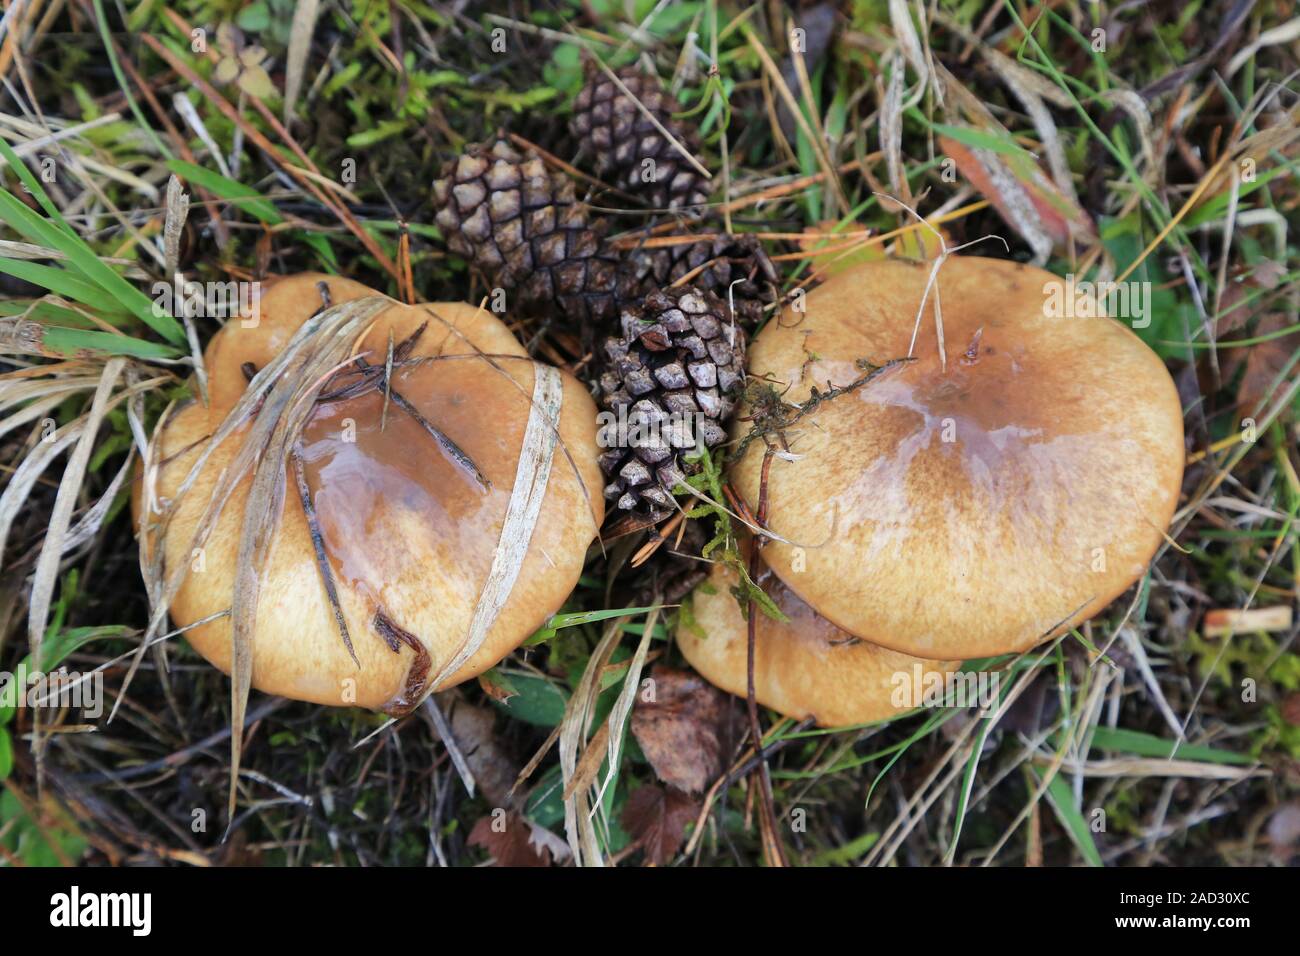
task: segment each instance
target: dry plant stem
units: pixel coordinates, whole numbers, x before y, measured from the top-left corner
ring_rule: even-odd
[[[813,726],[814,718],[808,718],[791,728],[791,735],[740,754],[736,761],[712,783],[705,794],[695,821],[693,832],[682,852],[684,856],[690,856],[696,852],[705,831],[705,824],[720,794],[724,793],[736,782],[752,772],[761,762],[783,749],[792,742],[799,739],[797,735]]]
[[[459,466],[469,472],[485,490],[491,489],[491,483],[465,452],[448,437],[433,425],[400,393],[390,387],[389,394],[394,405],[412,417],[439,445]]]
[[[788,865],[782,844],[778,838],[773,795],[767,757],[762,745],[762,737],[755,691],[755,662],[757,615],[763,612],[751,597],[747,609],[747,707],[751,733],[756,753],[760,760],[758,765],[760,808],[763,818],[763,828],[768,834],[767,845],[771,855],[771,863],[780,866]],[[756,526],[765,528],[768,509],[768,480],[774,449],[769,444],[765,451],[757,512],[755,516]],[[760,569],[759,553],[764,539],[760,534],[755,540],[749,559],[749,575],[751,580],[756,580]]]
[[[741,26],[742,30],[751,47],[758,56],[765,71],[790,112],[811,144],[823,175],[841,209],[853,208],[844,193],[824,140],[820,139],[812,128],[765,46],[747,26]]]
[[[339,600],[337,588],[325,549],[323,536],[307,479],[300,446],[295,445],[291,453],[291,457],[296,485],[307,522],[319,573],[344,644],[354,663],[360,666],[354,650]]]
[[[766,441],[769,434],[777,434],[783,446],[787,446],[784,435],[785,431],[816,411],[823,402],[834,399],[859,389],[893,367],[914,361],[910,358],[891,360],[880,366],[872,366],[864,360],[859,360],[858,366],[865,374],[843,386],[837,386],[828,382],[824,393],[813,386],[809,398],[798,404],[788,404],[780,400],[779,395],[766,412],[760,411],[749,417],[739,417],[737,421],[751,421],[755,424],[740,441],[733,456],[737,460],[742,457],[753,440],[762,437]],[[764,461],[764,479],[768,471],[768,461]],[[769,448],[765,454],[770,456],[773,451]]]

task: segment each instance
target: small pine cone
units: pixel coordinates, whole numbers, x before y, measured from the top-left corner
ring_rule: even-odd
[[[777,270],[759,241],[751,235],[719,235],[716,239],[666,246],[637,248],[628,257],[635,277],[636,287],[643,295],[668,286],[690,274],[689,283],[698,288],[716,293],[724,302],[734,302],[738,321],[750,330],[762,319],[763,307],[776,301],[779,293]]]
[[[673,489],[694,467],[684,459],[704,447],[713,448],[726,439],[725,423],[734,406],[734,399],[743,382],[745,333],[729,319],[726,305],[713,293],[688,286],[652,293],[622,313],[623,335],[605,340],[606,367],[600,378],[601,397],[606,409],[616,414],[619,424],[602,430],[601,466],[610,480],[604,492],[620,510],[639,512],[658,519],[673,509]]]
[[[693,156],[697,153],[698,139],[690,129],[672,114],[681,112],[681,106],[662,87],[657,77],[645,75],[632,65],[616,72],[632,97],[623,93],[611,78],[602,71],[589,68],[587,81],[575,100],[571,131],[590,153],[597,174],[616,187],[643,198],[653,209],[698,214],[708,202],[709,181],[643,112],[638,103]]]
[[[604,241],[602,223],[592,223],[588,208],[576,199],[572,181],[549,168],[534,154],[523,155],[502,139],[489,146],[475,146],[443,168],[442,176],[432,184],[436,222],[452,251],[465,257],[492,285],[517,291],[524,310],[562,316],[580,329],[614,321],[620,303],[633,294],[627,269]]]

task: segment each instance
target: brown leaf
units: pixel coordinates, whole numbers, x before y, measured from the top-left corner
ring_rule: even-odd
[[[496,682],[493,678],[494,672],[490,670],[477,678],[480,688],[492,699],[500,703],[506,703],[514,696],[516,696],[516,692],[502,684]]]
[[[660,780],[689,793],[701,792],[720,773],[725,753],[730,744],[732,717],[729,697],[692,673],[656,666],[650,685],[640,692],[631,720],[631,730]]]
[[[1282,261],[1266,259],[1255,264],[1251,269],[1251,280],[1259,287],[1270,290],[1277,288],[1288,270]]]
[[[495,731],[496,714],[491,708],[476,706],[462,699],[453,699],[449,706],[449,716],[452,734],[481,793],[496,806],[517,809],[520,799],[519,794],[510,794],[519,770],[519,765],[501,743]]]
[[[1252,291],[1254,284],[1237,278],[1232,278],[1224,286],[1219,301],[1218,319],[1215,323],[1216,337],[1224,337],[1246,326],[1253,315],[1247,296]]]
[[[686,827],[697,819],[700,808],[699,801],[672,787],[666,789],[650,783],[630,793],[621,818],[624,828],[642,846],[648,861],[658,866],[666,865],[675,856],[685,839]]]
[[[495,865],[503,867],[543,867],[551,865],[551,856],[546,850],[533,842],[532,827],[521,815],[511,812],[497,812],[479,819],[472,830],[468,840],[469,845],[483,847],[493,859]]]
[[[1045,260],[1054,247],[1065,247],[1072,240],[1079,245],[1089,245],[1094,232],[1091,220],[1072,198],[1064,194],[1027,154],[1003,154],[990,149],[970,148],[947,136],[940,136],[938,142],[945,155],[953,159],[959,172],[993,205],[1005,222],[1017,231],[1034,251],[1037,258]]]
[[[1249,346],[1245,364],[1245,371],[1238,389],[1238,407],[1243,415],[1250,415],[1257,411],[1261,402],[1268,396],[1276,398],[1285,387],[1285,382],[1270,392],[1270,388],[1290,359],[1296,348],[1300,346],[1300,333],[1293,333]],[[1269,313],[1262,318],[1255,330],[1254,336],[1263,336],[1287,327],[1286,315],[1279,313]]]
[[[1291,726],[1300,726],[1300,692],[1294,692],[1287,695],[1283,700],[1280,707],[1280,713],[1283,719]]]

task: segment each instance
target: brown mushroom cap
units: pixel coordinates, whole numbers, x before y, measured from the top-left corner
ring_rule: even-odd
[[[770,528],[791,544],[772,543],[763,554],[775,572],[807,602],[847,631],[883,646],[929,658],[974,658],[1024,650],[1100,611],[1144,572],[1175,510],[1185,461],[1180,398],[1162,361],[1123,324],[1108,318],[1055,318],[1045,315],[1047,284],[1063,281],[1040,269],[1005,261],[953,257],[937,276],[948,367],[941,366],[930,296],[912,362],[890,368],[857,390],[829,399],[786,431],[795,460],[772,460],[768,487]],[[791,404],[861,379],[860,359],[879,365],[905,357],[932,263],[880,260],[837,275],[806,297],[806,313],[788,310],[757,336],[750,353],[749,376],[768,378]],[[752,508],[758,500],[764,444],[754,440],[734,467],[733,480]],[[739,421],[732,437],[745,435],[751,425]]]
[[[265,692],[324,704],[399,709],[461,648],[497,546],[531,408],[535,367],[505,325],[486,311],[458,302],[411,307],[395,304],[380,314],[357,348],[382,365],[390,338],[399,343],[427,321],[412,357],[438,355],[438,360],[394,371],[393,387],[464,451],[492,485],[487,490],[438,446],[413,418],[390,404],[384,419],[382,390],[317,406],[300,439],[301,457],[357,663],[343,644],[322,580],[293,473],[287,475],[284,509],[262,578],[253,639],[253,685]],[[509,653],[561,606],[574,587],[603,514],[594,403],[580,383],[565,373],[557,445],[543,502],[518,579],[482,645],[442,686],[475,677]],[[263,367],[323,303],[316,283],[325,281],[334,304],[377,293],[353,281],[308,274],[275,280],[262,293],[260,322],[252,329],[233,321],[214,337],[206,352],[211,405],[191,401],[167,421],[159,441],[156,494],[170,500],[210,435],[245,391],[244,362]],[[183,627],[229,608],[243,514],[252,478],[242,481],[223,510],[197,565],[188,548],[218,475],[236,454],[239,433],[221,445],[177,510],[165,538],[167,573],[183,561],[193,567],[171,607],[172,620]],[[185,636],[213,665],[230,672],[231,628],[228,616],[189,630]],[[393,629],[376,624],[378,614],[423,646],[427,660]],[[474,352],[496,355],[498,370]],[[137,488],[136,517],[143,500]]]
[[[756,581],[789,620],[783,623],[756,609],[755,666],[755,698],[762,704],[792,718],[814,717],[819,726],[836,727],[867,723],[894,717],[912,707],[897,705],[895,694],[905,680],[913,701],[919,701],[928,674],[946,675],[958,669],[961,663],[923,660],[879,647],[848,634],[818,614],[764,566]],[[747,696],[748,626],[732,589],[739,579],[734,570],[717,562],[706,584],[693,592],[691,617],[703,636],[684,621],[677,627],[676,640],[687,661],[712,684],[738,696]]]

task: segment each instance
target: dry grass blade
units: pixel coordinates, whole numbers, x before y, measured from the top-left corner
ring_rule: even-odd
[[[605,793],[620,769],[624,731],[640,685],[640,677],[647,658],[653,634],[659,615],[658,607],[647,614],[642,634],[630,663],[619,695],[607,719],[607,726],[611,728],[607,743],[607,762],[608,770],[594,798],[597,807],[602,806]]]
[[[898,45],[906,59],[920,79],[923,87],[930,80],[927,59],[924,54],[921,40],[913,22],[905,0],[889,0],[889,15]]]
[[[184,192],[178,177],[173,175],[168,178],[164,227],[164,246],[165,274],[179,288],[183,282],[179,267],[181,236],[188,217],[190,205],[189,195]],[[190,298],[184,294],[173,298],[184,328],[197,383],[204,405],[208,400],[208,380],[202,349],[188,304]]]
[[[38,668],[43,668],[42,645],[45,631],[49,621],[52,599],[73,513],[84,479],[99,427],[107,411],[110,396],[126,364],[126,359],[115,357],[106,363],[75,447],[60,482],[53,509],[33,574],[28,609],[28,641],[32,658]],[[42,774],[42,744],[40,732],[40,709],[33,714],[33,748],[36,758],[38,789]]]
[[[509,596],[520,571],[541,510],[558,440],[557,428],[563,397],[563,381],[557,369],[534,364],[535,375],[533,396],[512,492],[488,576],[481,591],[465,640],[460,649],[440,670],[425,692],[431,693],[479,649]]]
[[[314,407],[314,401],[329,373],[351,354],[357,339],[372,317],[389,304],[387,300],[372,297],[334,307],[324,312],[321,331],[306,343],[300,358],[279,379],[265,399],[244,446],[257,449],[257,461],[243,516],[232,600],[232,725],[242,728],[251,689],[253,637],[261,574],[276,532],[285,497],[286,467],[292,450]],[[228,810],[233,823],[243,736],[232,733],[232,759]]]
[[[203,545],[235,488],[252,472],[252,484],[245,507],[239,547],[239,566],[232,596],[232,721],[242,727],[251,683],[252,632],[258,593],[258,577],[276,528],[284,497],[288,456],[329,373],[350,356],[358,338],[377,314],[392,304],[388,298],[373,296],[327,308],[303,324],[283,350],[254,376],[246,392],[208,442],[180,486],[153,537],[164,541],[166,528],[179,503],[210,460],[216,448],[250,420],[251,424],[232,460],[215,484],[190,544],[190,551]],[[184,563],[164,580],[162,548],[157,546],[144,564],[148,593],[156,599],[149,626],[126,675],[110,721],[116,712],[147,648],[162,626],[168,608],[190,568]],[[232,822],[242,740],[237,732],[231,736],[232,754],[229,801]],[[157,461],[153,448],[147,460]]]
[[[889,77],[884,99],[879,112],[879,133],[882,150],[885,155],[888,178],[891,191],[909,203],[912,201],[901,154],[904,77],[904,66],[902,57],[896,52],[888,58],[885,67]]]
[[[1112,759],[1089,761],[1067,760],[1061,763],[1060,770],[1085,777],[1100,778],[1133,777],[1137,778],[1160,777],[1232,781],[1271,776],[1272,771],[1264,767],[1236,767],[1198,761],[1158,758],[1116,758]],[[1040,763],[1052,764],[1051,760],[1044,758]]]
[[[106,362],[91,405],[77,436],[77,444],[63,474],[45,537],[34,573],[28,615],[28,637],[33,659],[40,663],[41,646],[47,622],[60,560],[64,549],[64,538],[70,527],[72,514],[82,485],[98,428],[108,409],[110,395],[126,364],[123,358],[113,358]]]
[[[1074,188],[1069,165],[1056,124],[1037,89],[1024,81],[1024,75],[1028,72],[1006,57],[988,55],[987,59],[1023,107],[1033,123],[1046,154],[1049,169],[1058,188],[1077,205],[1078,201]]]
[[[287,126],[293,116],[305,73],[312,39],[319,11],[319,0],[301,0],[295,6],[288,51],[284,98],[284,121]]]
[[[76,392],[93,390],[97,384],[97,378],[89,375],[75,374],[57,374],[35,378],[22,378],[12,375],[0,378],[0,413],[16,407],[16,411],[0,420],[0,437],[30,422],[45,417],[45,413],[56,407]]]
[[[135,449],[133,448],[129,453],[108,487],[96,502],[88,509],[70,530],[65,538],[64,547],[65,552],[73,550],[93,539],[98,532],[132,469],[135,463]]]
[[[780,69],[765,46],[747,26],[741,27],[751,47],[757,54],[762,65],[770,80],[807,139],[812,146],[826,183],[834,190],[842,208],[847,209],[851,208],[838,177],[825,143],[812,128],[781,73]]]
[[[587,729],[600,689],[599,677],[619,642],[621,627],[617,620],[612,619],[591,655],[579,681],[566,705],[559,736],[559,752],[562,777],[565,786],[564,813],[566,836],[576,865],[603,866],[604,862],[588,808],[587,788],[572,785],[578,776],[579,758],[587,743]]]
[[[1225,74],[1229,79],[1243,66],[1254,59],[1258,51],[1267,46],[1291,43],[1300,38],[1300,16],[1280,25],[1264,31],[1252,42],[1237,52],[1229,63]]]
[[[12,473],[0,497],[0,556],[4,551],[14,522],[34,487],[46,470],[72,443],[80,438],[88,420],[83,417],[66,424],[50,433],[37,444]],[[158,377],[138,382],[108,399],[105,410],[110,411],[122,403],[156,387],[166,380]],[[20,411],[13,418],[22,416]],[[59,402],[64,399],[60,393]]]

